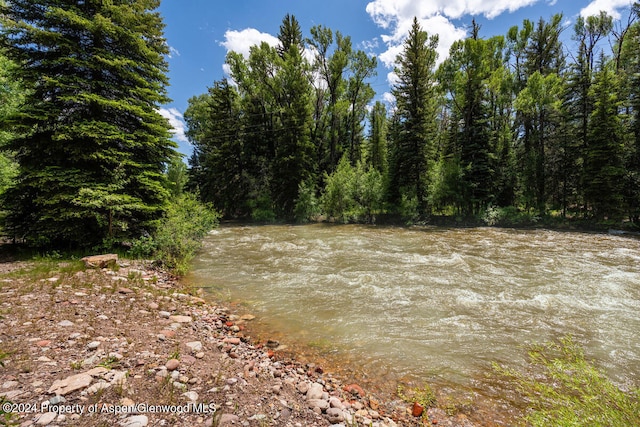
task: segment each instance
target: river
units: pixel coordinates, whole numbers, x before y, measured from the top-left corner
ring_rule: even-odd
[[[427,382],[469,387],[491,369],[492,361],[516,367],[525,363],[527,345],[544,342],[571,334],[584,347],[587,357],[595,359],[618,384],[640,383],[640,241],[622,236],[589,233],[489,228],[415,228],[314,224],[310,225],[224,226],[210,233],[188,279],[200,286],[207,287],[217,298],[244,302],[246,309],[259,317],[261,326],[299,344],[306,345],[341,359],[380,383],[397,381],[406,378],[422,378]]]

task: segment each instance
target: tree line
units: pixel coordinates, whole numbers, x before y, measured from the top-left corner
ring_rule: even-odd
[[[370,82],[376,71],[376,59],[353,47],[350,37],[320,25],[312,27],[306,39],[295,17],[287,14],[281,24],[276,47],[265,43],[252,47],[247,58],[235,52],[228,53],[229,77],[214,82],[207,93],[191,98],[185,116],[194,151],[190,160],[190,186],[229,217],[251,217],[256,220],[305,219],[320,214],[343,220],[368,220],[383,212],[416,219],[436,214],[477,217],[496,209],[566,218],[585,218],[596,221],[629,219],[637,225],[640,217],[640,67],[640,6],[636,2],[625,21],[604,14],[578,19],[572,30],[572,49],[562,43],[563,17],[558,15],[512,27],[506,35],[482,38],[480,26],[473,22],[468,37],[453,44],[448,57],[438,64],[438,35],[429,35],[415,19],[396,62],[393,106],[373,101],[375,94]]]

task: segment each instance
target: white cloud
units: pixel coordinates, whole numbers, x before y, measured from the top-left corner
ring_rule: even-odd
[[[602,11],[604,11],[615,19],[619,19],[621,15],[620,14],[620,9],[629,8],[633,2],[628,0],[593,0],[591,3],[580,11],[580,15],[584,17],[598,15]]]
[[[171,127],[172,127],[171,131],[174,135],[175,139],[180,142],[189,143],[188,139],[185,133],[186,129],[186,125],[183,118],[183,114],[175,108],[164,109],[166,108],[160,108],[159,112],[163,117],[167,119]]]
[[[171,46],[169,46],[169,52],[168,56],[169,58],[173,58],[175,56],[180,56],[180,52],[175,47]]]
[[[227,30],[224,35],[225,40],[219,44],[226,48],[228,52],[233,51],[239,53],[248,58],[251,46],[259,45],[263,42],[267,42],[270,46],[276,46],[279,42],[278,38],[270,34],[261,32],[253,28],[248,28],[240,31],[234,30]]]
[[[386,51],[380,54],[379,58],[386,67],[393,68],[397,56],[402,50],[402,44],[411,27],[413,18],[417,17],[423,29],[431,35],[439,34],[438,52],[438,63],[447,57],[452,44],[466,36],[466,29],[457,27],[450,21],[468,15],[483,15],[490,20],[505,12],[511,12],[538,2],[540,0],[432,0],[428,1],[420,0],[373,0],[366,6],[366,10],[376,24],[388,32],[380,37],[386,45]]]

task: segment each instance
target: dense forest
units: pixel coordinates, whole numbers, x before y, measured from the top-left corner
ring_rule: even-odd
[[[503,36],[483,37],[481,27],[472,21],[468,37],[453,44],[446,60],[437,57],[438,36],[428,34],[415,20],[396,62],[392,105],[378,101],[371,85],[377,69],[377,59],[355,48],[349,36],[318,24],[305,37],[295,16],[285,15],[278,34],[278,45],[254,45],[247,57],[231,51],[225,60],[230,75],[214,82],[206,93],[191,98],[185,116],[194,150],[187,169],[175,149],[168,122],[158,112],[167,99],[168,48],[158,0],[87,1],[15,0],[0,3],[0,234],[38,247],[110,246],[124,242],[141,253],[158,250],[158,241],[173,242],[190,229],[204,230],[216,220],[211,205],[227,217],[263,221],[326,218],[342,221],[373,221],[383,214],[412,221],[428,221],[436,215],[498,223],[505,218],[557,218],[637,225],[640,219],[640,4],[636,3],[624,20],[615,21],[605,14],[579,19],[571,29],[564,28],[562,16],[524,22]],[[570,47],[563,44],[562,31],[572,31]],[[207,218],[196,227],[183,225],[203,216]]]
[[[578,19],[572,28],[564,28],[562,16],[523,22],[503,36],[483,37],[480,26],[472,22],[468,38],[454,43],[446,60],[437,61],[438,36],[428,34],[415,20],[396,62],[393,105],[373,101],[375,94],[370,82],[376,71],[376,59],[353,47],[350,37],[318,24],[305,38],[295,16],[287,15],[281,24],[276,48],[266,43],[253,47],[248,57],[232,52],[226,57],[230,76],[214,82],[207,93],[191,98],[185,115],[189,137],[195,148],[190,164],[190,186],[229,217],[249,217],[255,220],[291,219],[304,220],[322,215],[342,221],[371,221],[377,214],[394,214],[410,220],[427,220],[435,214],[463,218],[483,218],[490,222],[502,215],[526,218],[546,217],[616,222],[623,220],[638,224],[640,212],[640,6],[636,2],[627,19],[616,21],[606,14]],[[562,32],[572,31],[570,47],[562,43]]]

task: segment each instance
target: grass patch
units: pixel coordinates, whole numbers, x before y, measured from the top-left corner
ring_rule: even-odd
[[[586,426],[606,426],[627,427],[640,426],[640,389],[637,388],[628,392],[623,391],[609,380],[604,373],[585,358],[582,348],[569,336],[559,341],[533,346],[529,352],[529,368],[523,372],[494,364],[494,370],[515,386],[514,388],[527,404],[528,410],[523,421],[534,427],[551,426],[563,427]]]

